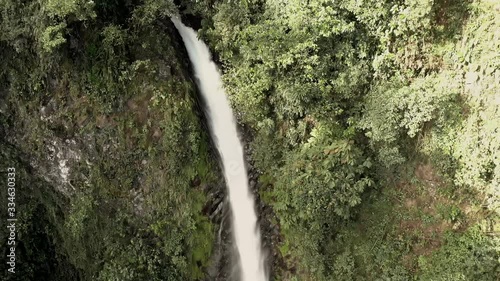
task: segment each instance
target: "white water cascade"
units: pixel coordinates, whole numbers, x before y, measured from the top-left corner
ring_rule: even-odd
[[[233,232],[240,259],[241,281],[263,281],[267,280],[264,269],[264,258],[261,252],[260,236],[254,204],[254,199],[248,187],[248,179],[245,164],[243,147],[238,136],[235,118],[223,88],[220,74],[215,63],[211,60],[211,56],[208,48],[202,41],[197,38],[197,33],[192,29],[186,26],[176,19],[172,19],[184,42],[197,79],[199,90],[205,102],[205,110],[213,139],[216,144],[223,163],[225,179],[229,192],[229,197],[233,218]]]

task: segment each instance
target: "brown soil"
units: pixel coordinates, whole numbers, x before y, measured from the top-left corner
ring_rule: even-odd
[[[416,271],[417,263],[417,257],[430,255],[434,251],[442,245],[444,233],[449,230],[453,230],[454,223],[439,216],[439,206],[452,206],[454,202],[450,199],[439,193],[439,189],[444,188],[446,183],[437,174],[430,164],[419,164],[415,170],[415,176],[421,184],[415,185],[408,182],[400,182],[398,186],[402,193],[402,197],[398,203],[403,212],[421,212],[422,215],[432,217],[432,222],[426,223],[422,219],[415,216],[415,218],[400,221],[398,231],[403,237],[410,238],[413,243],[410,253],[403,257],[403,263],[409,270]],[[469,207],[464,203],[458,206],[463,212]],[[462,223],[461,228],[456,230],[464,229],[467,223]]]

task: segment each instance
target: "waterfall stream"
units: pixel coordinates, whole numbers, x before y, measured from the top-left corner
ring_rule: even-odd
[[[244,150],[239,138],[235,119],[223,88],[220,74],[215,63],[211,60],[211,56],[208,48],[202,41],[197,38],[197,33],[192,29],[186,26],[176,19],[172,19],[184,42],[191,62],[193,66],[197,84],[205,103],[205,112],[211,131],[211,135],[215,142],[222,161],[226,183],[229,191],[229,199],[233,217],[232,225],[235,241],[239,256],[240,268],[240,281],[263,281],[267,280],[264,268],[264,259],[261,250],[259,229],[257,225],[257,218],[254,206],[254,199],[249,189],[247,172],[245,167]]]

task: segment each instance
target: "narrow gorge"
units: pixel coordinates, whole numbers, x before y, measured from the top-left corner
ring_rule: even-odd
[[[236,121],[225,93],[217,67],[211,59],[208,47],[198,39],[195,31],[176,19],[171,19],[179,31],[187,48],[188,54],[194,69],[195,78],[205,105],[205,112],[214,141],[220,154],[227,186],[229,190],[229,202],[232,212],[232,223],[241,274],[241,281],[266,281],[264,269],[264,257],[261,250],[260,233],[257,223],[257,218],[254,199],[249,189],[247,173],[243,147],[238,136]]]

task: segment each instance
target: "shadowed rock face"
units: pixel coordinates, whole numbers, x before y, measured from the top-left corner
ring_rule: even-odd
[[[237,281],[238,274],[237,269],[232,266],[231,257],[234,256],[236,250],[233,244],[230,221],[231,219],[231,213],[227,199],[227,192],[224,184],[221,180],[220,184],[209,187],[205,187],[208,195],[208,201],[204,208],[204,214],[210,217],[211,221],[216,225],[216,238],[213,253],[211,259],[211,266],[207,268],[207,274],[206,281],[228,281],[233,280]],[[259,173],[255,170],[251,164],[250,149],[248,145],[245,148],[250,187],[256,198],[256,208],[258,216],[258,221],[262,237],[262,247],[266,256],[265,265],[266,270],[269,274],[269,280],[274,280],[273,269],[284,265],[277,246],[280,242],[279,227],[271,223],[271,220],[275,215],[271,207],[265,204],[258,195],[259,189],[263,185],[258,180]],[[251,137],[249,133],[242,129],[242,138],[245,143],[249,143]]]
[[[2,167],[22,161],[24,166],[17,165],[18,170],[30,171],[18,176],[21,195],[16,203],[25,215],[22,222],[27,230],[20,234],[27,249],[40,249],[35,253],[31,250],[27,254],[19,248],[22,262],[18,263],[20,274],[13,278],[32,280],[23,271],[46,280],[79,280],[71,277],[57,279],[48,277],[32,269],[48,268],[66,270],[71,267],[60,262],[63,256],[73,263],[75,274],[95,280],[106,262],[113,263],[116,256],[121,254],[134,259],[144,254],[145,259],[137,260],[162,269],[149,270],[146,266],[131,265],[129,270],[143,276],[161,275],[162,279],[176,278],[185,272],[168,273],[177,267],[169,263],[171,255],[165,255],[157,245],[161,243],[168,246],[170,241],[164,233],[180,225],[175,231],[179,233],[187,227],[182,226],[184,218],[168,218],[176,223],[166,222],[167,227],[163,227],[164,218],[178,210],[169,211],[164,205],[175,205],[176,200],[183,201],[183,211],[187,212],[190,220],[206,224],[206,218],[198,215],[198,207],[203,204],[204,196],[193,196],[205,186],[216,187],[214,208],[206,212],[220,223],[224,211],[224,188],[215,186],[212,179],[200,178],[198,171],[166,184],[179,173],[167,170],[192,165],[190,151],[184,144],[174,144],[165,139],[166,128],[174,122],[182,125],[174,129],[180,135],[172,138],[187,142],[183,137],[188,134],[195,135],[194,146],[201,147],[200,143],[208,140],[194,113],[202,111],[192,101],[194,85],[190,85],[189,62],[182,47],[182,41],[175,40],[173,23],[169,22],[155,22],[155,27],[137,33],[144,36],[138,43],[126,42],[128,49],[121,64],[125,69],[133,71],[135,76],[114,89],[117,99],[107,100],[110,94],[101,92],[104,84],[117,82],[115,75],[111,78],[99,74],[90,78],[89,68],[97,69],[106,63],[81,59],[87,55],[83,50],[74,51],[80,59],[67,58],[63,48],[55,51],[63,64],[47,70],[47,78],[43,78],[43,87],[34,90],[29,88],[32,77],[40,71],[35,64],[23,65],[16,74],[22,85],[27,85],[22,92],[1,77],[3,87],[0,91],[0,140],[3,148],[0,154]],[[68,48],[75,49],[99,45],[101,38],[86,38],[78,42],[68,39]],[[169,106],[155,105],[153,90],[167,94]],[[176,256],[188,259],[191,252],[187,242],[182,241],[176,244],[183,250]],[[202,257],[189,261],[200,272],[206,261],[207,248]],[[9,158],[4,161],[5,143],[20,155]],[[197,229],[200,240],[212,242],[212,233]],[[177,158],[170,152],[176,149],[185,155],[185,161],[168,161]],[[212,175],[217,173],[210,163],[203,162],[205,170]],[[133,238],[140,243],[140,251],[131,252]],[[94,29],[87,32],[99,34],[102,30],[94,24],[90,24]],[[171,107],[179,110],[175,116],[165,114]],[[150,45],[158,41],[162,42],[152,51]],[[159,222],[160,227],[151,232],[152,225]],[[110,248],[115,246],[120,250],[111,254]],[[164,191],[168,188],[174,195],[170,197]],[[152,205],[152,199],[165,196]],[[52,244],[36,245],[46,240]],[[152,252],[159,260],[150,259]],[[97,256],[102,261],[98,263],[94,262]],[[36,231],[30,229],[34,224]]]

